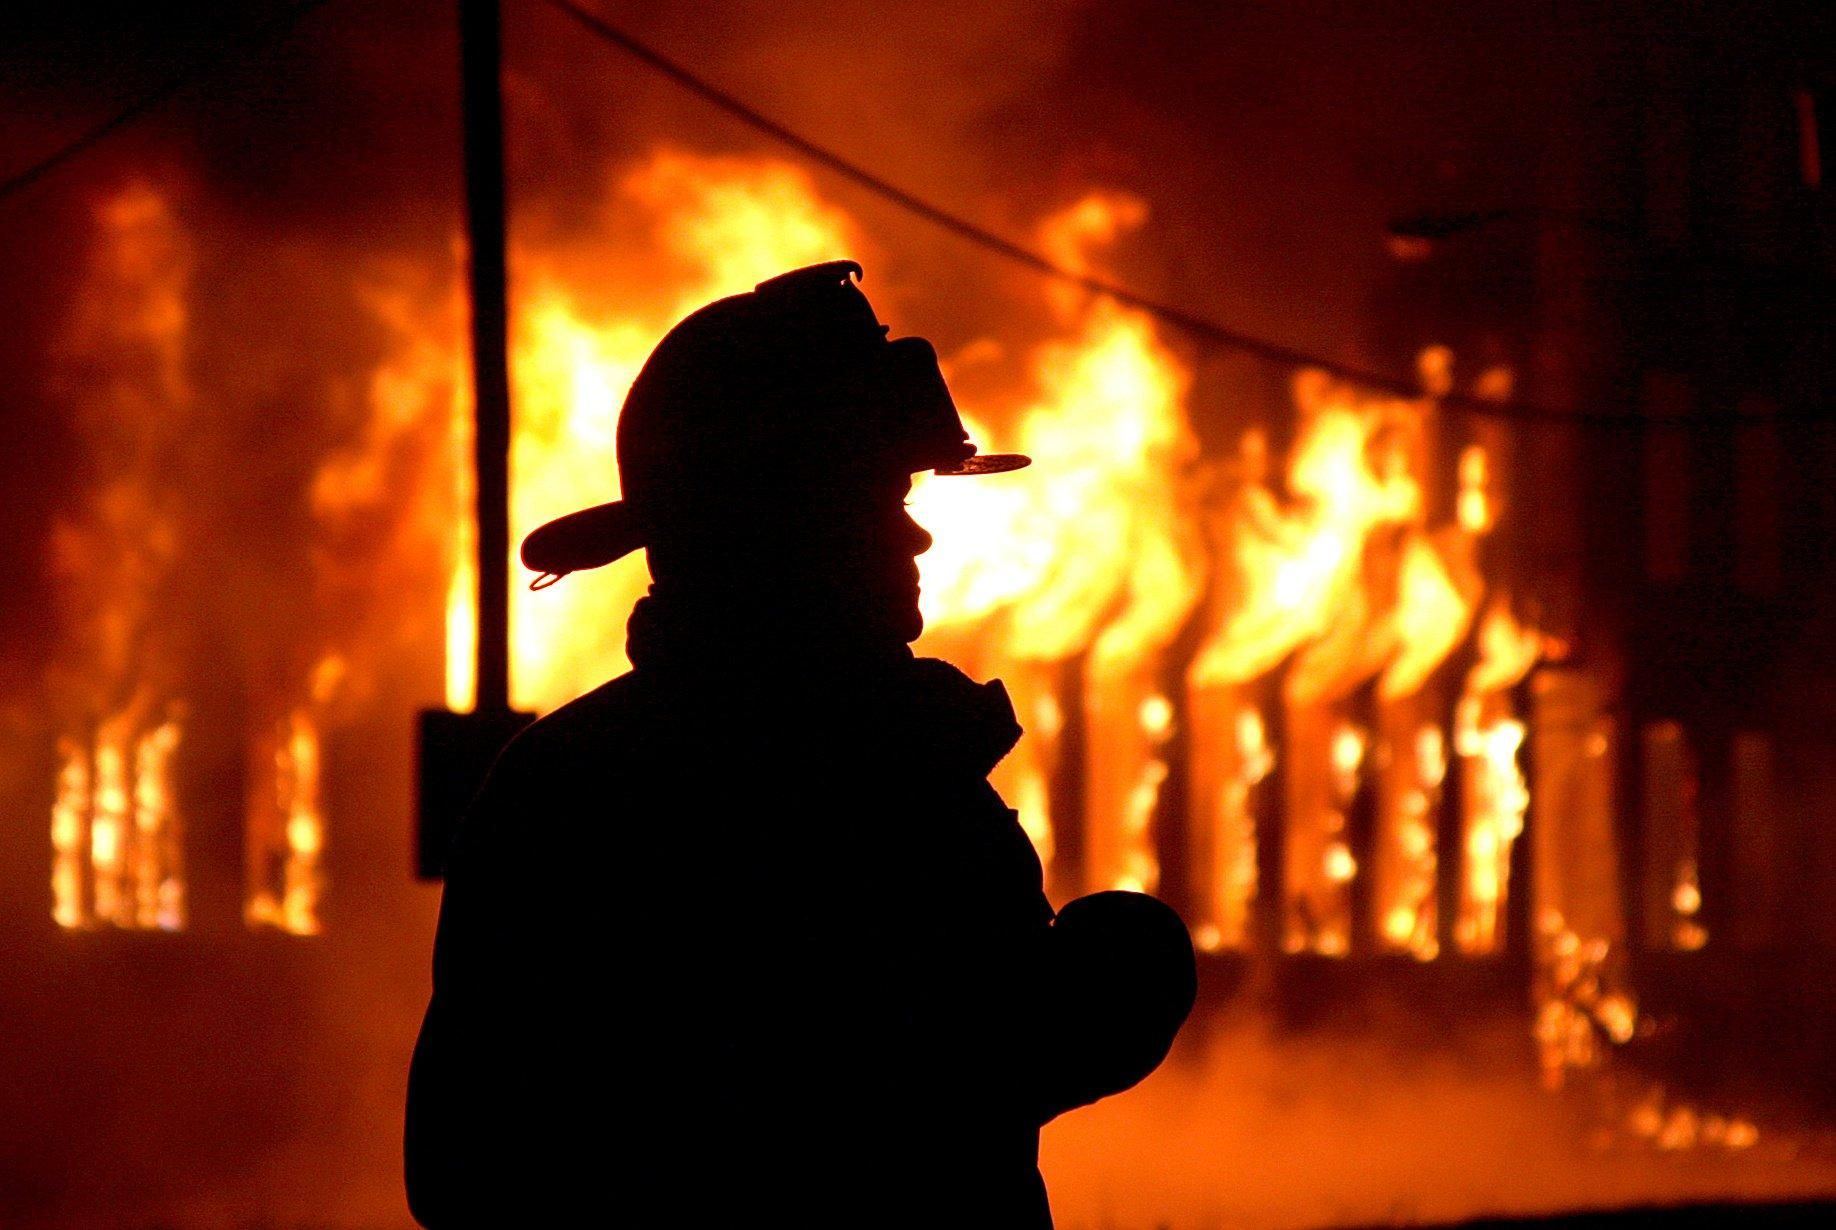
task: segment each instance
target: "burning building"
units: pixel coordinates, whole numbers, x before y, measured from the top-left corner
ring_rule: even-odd
[[[1153,891],[1181,909],[1205,958],[1202,1009],[1173,1063],[1139,1092],[1052,1126],[1044,1160],[1062,1225],[1321,1224],[1717,1197],[1826,1196],[1836,1187],[1828,985],[1836,846],[1828,835],[1831,566],[1827,206],[1818,143],[1829,77],[1766,31],[1717,64],[1706,25],[1532,30],[1531,47],[1582,42],[1530,123],[1494,99],[1425,178],[1326,202],[1328,183],[1233,175],[1302,120],[1222,136],[1162,97],[1195,48],[1307,46],[1304,81],[1337,101],[1306,121],[1324,143],[1386,72],[1334,86],[1329,68],[1427,36],[1417,28],[1198,30],[1094,7],[1068,29],[1022,5],[987,17],[951,54],[967,64],[1017,29],[1052,29],[1063,59],[998,99],[950,97],[993,128],[950,136],[978,186],[1049,169],[1052,193],[992,205],[1007,232],[1064,270],[1164,292],[1322,352],[1319,366],[1246,359],[1141,305],[989,265],[783,153],[681,117],[667,95],[625,98],[642,123],[599,123],[568,71],[606,52],[547,19],[510,47],[512,534],[617,493],[611,447],[621,397],[656,338],[688,309],[796,265],[856,255],[894,316],[933,335],[978,440],[1035,456],[1033,469],[980,485],[920,485],[927,651],[1007,682],[1028,735],[996,776],[1046,862],[1053,899],[1113,886]],[[42,441],[16,449],[15,479],[53,474],[57,491],[21,501],[7,675],[5,932],[22,1045],[9,1048],[0,1209],[10,1224],[404,1224],[394,1143],[436,898],[410,877],[414,710],[476,699],[470,385],[456,208],[396,187],[405,220],[374,234],[295,178],[270,185],[222,127],[189,159],[150,139],[51,189],[66,257],[18,347]],[[511,700],[542,712],[623,669],[623,619],[647,581],[637,557],[559,589],[512,594]],[[1306,194],[1370,256],[1350,297],[1314,262],[1307,281],[1233,238],[1273,191]],[[341,35],[334,5],[295,55],[374,82],[385,47],[439,47],[421,92],[450,91],[451,47],[412,22]],[[994,137],[1062,96],[1138,107],[1061,149],[1045,134],[1004,158]],[[873,121],[896,151],[889,173],[938,180],[900,116]],[[1529,72],[1480,29],[1416,50],[1442,68],[1479,49]],[[1218,162],[1159,177],[1130,162],[1203,140]],[[1399,126],[1448,115],[1464,86],[1389,103]],[[792,19],[782,44],[795,64],[824,62],[832,35]],[[398,134],[391,148],[456,194],[457,166]],[[1506,172],[1467,148],[1510,137],[1533,152]],[[1378,388],[1346,376],[1359,366],[1409,373]],[[744,83],[759,63],[730,50],[716,55]]]

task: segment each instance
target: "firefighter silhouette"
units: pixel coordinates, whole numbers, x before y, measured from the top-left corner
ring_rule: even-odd
[[[623,499],[550,522],[524,541],[523,561],[548,580],[646,549],[653,583],[628,624],[630,671],[535,723],[504,751],[453,842],[434,955],[434,990],[410,1070],[405,1168],[411,1211],[427,1227],[546,1225],[1051,1226],[1037,1158],[1039,1128],[1057,1114],[1132,1086],[1160,1064],[1194,1001],[1193,950],[1173,911],[1142,894],[1096,893],[1054,914],[1042,890],[1039,858],[986,776],[1021,734],[1004,689],[909,651],[922,626],[916,560],[932,541],[903,506],[913,473],[992,474],[1029,464],[1025,457],[979,454],[966,435],[928,341],[887,338],[846,261],[795,271],[691,313],[661,341],[632,386],[617,432]]]

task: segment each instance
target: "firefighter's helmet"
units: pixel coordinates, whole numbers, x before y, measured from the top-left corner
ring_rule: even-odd
[[[617,455],[623,498],[548,522],[523,539],[522,562],[539,575],[538,586],[573,571],[602,566],[648,544],[653,528],[730,507],[740,516],[750,495],[779,484],[832,484],[838,475],[872,469],[959,475],[996,473],[1025,467],[1030,459],[1016,454],[981,454],[968,438],[929,341],[919,338],[890,339],[856,282],[863,270],[853,261],[833,261],[793,271],[696,310],[661,339],[630,388],[617,428]]]

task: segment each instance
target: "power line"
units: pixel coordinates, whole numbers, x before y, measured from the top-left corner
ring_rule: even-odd
[[[589,31],[719,109],[831,171],[912,214],[1016,264],[1149,314],[1202,339],[1276,364],[1320,370],[1343,381],[1409,399],[1425,396],[1418,383],[1392,374],[1363,369],[1238,331],[1105,279],[1075,271],[910,192],[852,160],[778,122],[570,0],[546,0]],[[1637,414],[1557,409],[1532,403],[1450,391],[1434,399],[1476,415],[1564,424],[1583,423],[1639,429],[1688,428],[1744,423],[1769,424],[1792,421],[1793,416],[1738,413],[1708,419],[1647,417]]]
[[[266,47],[284,37],[309,12],[322,6],[328,0],[304,0],[251,31],[244,39],[234,40],[210,53],[197,57],[179,73],[145,91],[121,111],[93,127],[42,159],[0,183],[0,202],[11,197],[170,99],[191,84],[215,71],[228,61],[232,53],[246,46]]]

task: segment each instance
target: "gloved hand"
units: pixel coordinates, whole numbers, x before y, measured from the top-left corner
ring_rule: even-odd
[[[1178,914],[1161,902],[1140,892],[1106,891],[1076,899],[1064,907],[1051,928],[1050,961],[1056,993],[1054,1028],[1064,1080],[1046,1118],[1132,1087],[1153,1071],[1167,1055],[1196,998],[1196,965],[1189,934]]]

